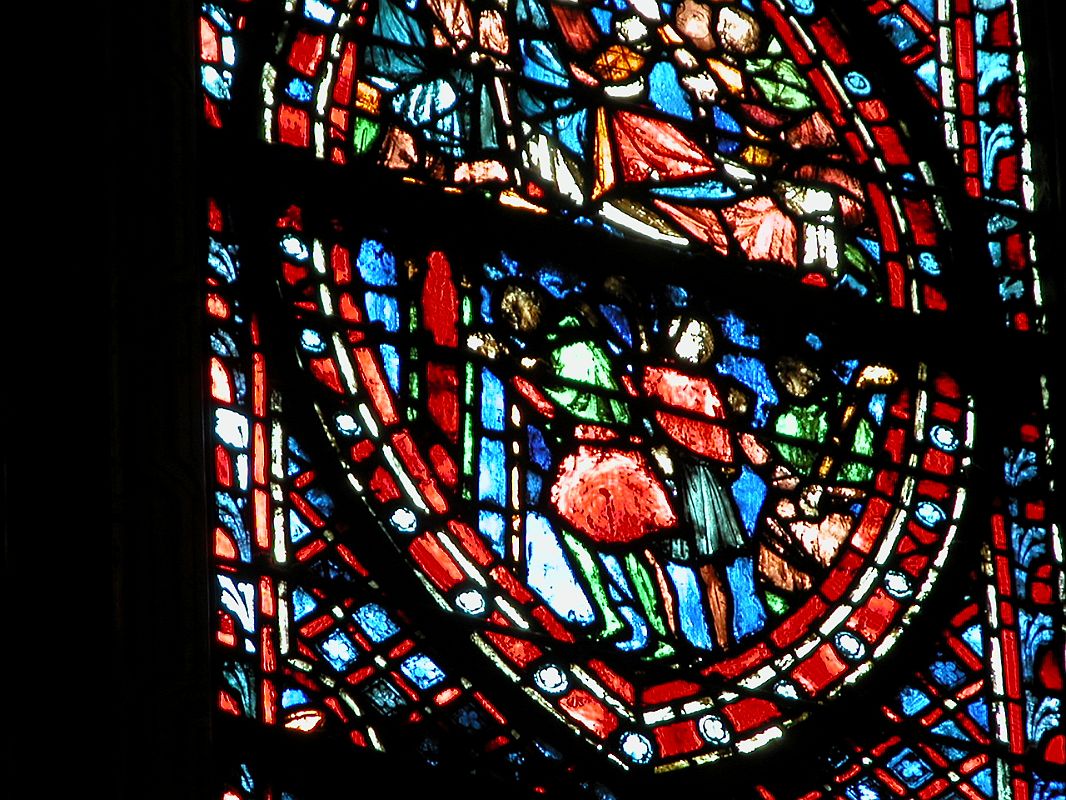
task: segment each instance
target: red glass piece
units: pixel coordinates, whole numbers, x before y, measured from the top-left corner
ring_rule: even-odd
[[[613,115],[612,124],[624,179],[631,182],[690,177],[709,174],[715,171],[715,166],[698,144],[665,121],[619,110]]]
[[[639,452],[627,451],[583,445],[564,459],[551,494],[552,501],[565,520],[597,542],[614,543],[630,542],[660,530],[676,526],[677,519],[664,488]]]
[[[316,35],[301,31],[296,36],[291,47],[288,62],[293,68],[307,77],[314,77],[325,53],[326,37],[320,34]]]

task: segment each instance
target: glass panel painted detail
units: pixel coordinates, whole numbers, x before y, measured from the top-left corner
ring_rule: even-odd
[[[595,286],[557,267],[521,264],[503,255],[483,264],[454,263],[442,252],[397,251],[377,238],[312,239],[303,234],[301,214],[294,208],[279,221],[279,260],[292,297],[302,367],[322,389],[319,412],[355,484],[440,605],[479,628],[472,637],[496,664],[576,730],[606,747],[624,765],[672,767],[755,750],[803,714],[804,704],[831,696],[869,670],[872,660],[888,650],[933,583],[956,529],[972,422],[965,398],[952,378],[919,364],[906,371],[828,353],[817,332],[771,333],[676,286],[641,301],[620,275]],[[674,668],[667,681],[647,664]]]
[[[510,4],[382,1],[320,20],[294,9],[286,23],[277,57],[263,69],[264,137],[339,163],[370,162],[411,181],[487,197],[505,206],[638,240],[750,265],[816,286],[831,286],[899,308],[940,311],[948,307],[942,270],[949,263],[940,198],[931,187],[932,175],[884,93],[847,47],[833,20],[821,14],[798,14],[781,0],[731,3],[672,2],[566,3],[524,0]]]
[[[1027,66],[1020,44],[1017,0],[994,0],[976,3],[964,0],[943,3],[875,0],[867,6],[880,28],[900,54],[901,62],[914,73],[917,87],[937,113],[949,151],[964,172],[963,182],[966,195],[988,202],[985,218],[988,257],[997,273],[998,293],[1010,329],[1044,331],[1044,293],[1037,264],[1032,214],[1036,204],[1032,146],[1029,136]]]
[[[215,523],[213,527],[215,640],[220,662],[217,705],[222,714],[246,718],[299,735],[341,736],[357,747],[410,754],[412,747],[425,764],[488,770],[503,779],[576,797],[610,797],[605,787],[581,774],[558,746],[541,737],[520,736],[487,693],[450,665],[455,657],[442,653],[415,627],[406,611],[383,591],[359,555],[364,549],[298,441],[286,432],[281,394],[273,388],[257,318],[241,313],[241,252],[225,231],[222,208],[211,201],[206,307],[211,322],[209,372]]]

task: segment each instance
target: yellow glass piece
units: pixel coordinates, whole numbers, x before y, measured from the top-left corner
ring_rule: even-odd
[[[627,81],[633,74],[641,69],[645,61],[644,57],[624,45],[615,44],[606,49],[595,61],[593,68],[605,81],[620,83]]]

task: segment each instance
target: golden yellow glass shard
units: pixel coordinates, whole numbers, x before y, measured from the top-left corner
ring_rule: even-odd
[[[596,125],[593,156],[595,171],[595,180],[591,196],[594,200],[599,198],[612,189],[616,183],[613,154],[609,135],[606,111],[601,107],[596,110]]]
[[[641,69],[644,63],[644,57],[624,45],[615,44],[606,49],[594,62],[593,68],[606,82],[621,83],[629,80],[634,73]]]
[[[376,116],[380,113],[381,99],[381,91],[376,87],[366,82],[358,81],[356,89],[356,107],[363,112]]]
[[[743,95],[744,91],[744,82],[742,73],[737,69],[716,59],[708,58],[707,63],[709,67],[719,82],[735,95]]]

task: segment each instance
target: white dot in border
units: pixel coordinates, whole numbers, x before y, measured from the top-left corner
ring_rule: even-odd
[[[699,731],[703,738],[710,743],[718,745],[724,745],[729,743],[732,737],[723,718],[716,714],[709,714],[704,716],[699,720],[698,725]]]
[[[621,737],[620,744],[621,751],[631,762],[639,764],[645,764],[650,762],[654,753],[651,742],[648,738],[642,734],[634,732],[628,732]]]
[[[862,659],[866,652],[866,644],[860,637],[848,631],[842,631],[837,633],[834,640],[837,648],[844,656],[847,660],[854,661]]]
[[[569,684],[567,676],[563,669],[554,664],[548,664],[538,669],[534,674],[534,680],[538,686],[544,691],[553,694],[558,694],[566,690]]]
[[[486,601],[483,595],[478,591],[474,589],[467,589],[458,594],[455,601],[460,610],[471,615],[478,615],[483,613],[486,609]]]

